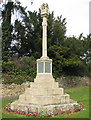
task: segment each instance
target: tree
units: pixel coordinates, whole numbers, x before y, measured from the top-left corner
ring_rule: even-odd
[[[34,11],[33,13],[29,11],[27,13],[26,11],[23,15],[22,20],[23,18],[22,22],[18,20],[15,21],[14,31],[15,29],[14,35],[13,33],[14,39],[12,40],[16,41],[16,42],[12,48],[12,51],[15,53],[13,54],[18,53],[19,57],[25,56],[29,56],[33,55],[36,58],[40,57],[41,50],[42,36],[42,32],[41,34],[42,30],[41,24],[42,20],[40,14],[40,12],[38,13]]]
[[[66,47],[61,45],[60,46],[56,45],[52,46],[49,48],[49,51],[53,60],[53,69],[54,77],[56,78],[61,76],[62,75],[66,76],[70,75],[71,76],[76,76],[74,75],[79,76],[83,76],[84,72],[84,65],[82,61],[74,54],[71,53],[71,48]]]
[[[48,25],[47,29],[48,37],[48,56],[53,59],[53,73],[55,78],[58,77],[60,77],[62,75],[68,75],[72,76],[73,75],[80,76],[78,75],[83,76],[88,74],[87,66],[89,65],[90,52],[90,48],[88,48],[88,44],[90,44],[91,35],[88,35],[87,38],[82,35],[84,34],[80,34],[78,39],[75,36],[71,37],[66,37],[66,21],[65,17],[63,20],[62,16],[56,18],[54,17],[54,13],[52,12],[53,13],[49,13],[48,20]],[[29,56],[27,57],[26,58],[26,62],[28,58],[29,57],[33,56],[35,60],[41,57],[42,45],[42,20],[39,8],[39,12],[33,11],[35,12],[27,11],[26,12],[26,8],[23,7],[19,5],[13,6],[19,11],[21,18],[22,19],[16,19],[16,20],[13,27],[13,33],[11,28],[7,26],[10,25],[10,22],[5,22],[7,21],[3,20],[3,59],[7,61],[11,51],[12,53],[12,55],[18,55],[18,58],[22,58],[21,59],[25,56]],[[4,10],[5,14],[2,15],[7,15],[5,11]],[[13,42],[12,46],[11,47],[11,42]],[[11,31],[12,33],[12,39],[11,36]],[[3,17],[4,19],[6,18],[4,17]],[[9,40],[9,44],[8,42]]]
[[[49,14],[48,21],[48,47],[50,47],[52,45],[58,45],[63,44],[63,42],[66,36],[65,37],[66,31],[66,25],[65,27],[66,24],[65,19],[66,21],[65,17],[63,20],[62,17],[63,16],[61,16],[56,19],[54,17],[53,11],[52,14]]]
[[[14,39],[12,40],[16,41],[16,42],[12,48],[13,54],[17,53],[19,56],[20,57],[25,56],[29,56],[29,58],[32,54],[36,59],[40,57],[41,57],[42,45],[42,20],[40,12],[40,8],[38,14],[36,11],[32,12],[29,11],[27,12],[26,13],[24,8],[21,9],[25,12],[22,12],[23,16],[22,14],[22,21],[16,20],[15,22],[14,31],[15,31],[13,35],[14,37]],[[66,29],[65,25],[66,23],[64,18],[62,21],[62,16],[57,18],[57,20],[55,20],[53,13],[52,11],[52,14],[49,14],[48,21],[48,48],[52,45],[57,44],[61,44],[65,37]],[[56,33],[57,31],[57,35]]]
[[[67,61],[68,66],[65,66],[64,69],[65,71],[67,69],[73,71],[69,73],[71,73],[71,75],[83,76],[87,75],[87,69],[86,60],[86,56],[88,49],[88,42],[87,38],[86,38],[82,36],[84,35],[80,34],[79,38],[73,37],[75,36],[71,37],[70,37],[64,40],[64,46],[70,48],[70,53],[69,57],[68,62]],[[66,73],[68,73],[67,70]]]
[[[10,47],[12,39],[11,35],[13,28],[11,24],[11,12],[13,8],[13,2],[8,2],[6,6],[5,7],[5,8],[2,12],[2,21],[3,19],[2,26],[2,57],[3,61],[8,61],[8,59],[10,55],[10,49],[11,45]]]

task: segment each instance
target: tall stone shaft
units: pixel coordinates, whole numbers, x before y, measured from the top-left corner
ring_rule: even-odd
[[[47,17],[43,17],[43,23],[42,21],[43,31],[43,35],[42,48],[42,57],[47,57]]]
[[[47,18],[49,14],[49,11],[48,4],[42,4],[41,9],[41,15],[43,18],[42,27],[43,25],[43,35],[42,48],[42,57],[47,57]]]

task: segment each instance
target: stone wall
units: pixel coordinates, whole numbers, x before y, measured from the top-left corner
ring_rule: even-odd
[[[87,77],[79,77],[73,76],[70,76],[66,77],[62,77],[55,80],[58,82],[59,82],[59,87],[65,88],[65,89],[73,87],[86,86],[87,86],[91,85],[90,80],[91,82],[91,79]]]
[[[8,85],[10,84],[2,84],[2,98],[5,99],[18,98],[20,94],[22,94],[25,90],[26,87],[29,87],[30,83],[28,82],[22,84],[20,85],[14,84]],[[59,87],[61,87],[65,89],[73,87],[84,86],[86,86],[91,85],[91,83],[88,82],[91,81],[88,77],[62,77],[55,80],[58,82],[59,82]]]
[[[29,87],[29,82],[25,82],[27,83],[24,83],[20,85],[14,84],[14,83],[10,85],[8,84],[2,84],[2,99],[8,99],[11,98],[9,99],[14,98],[18,98],[20,94],[22,94],[25,90],[26,87]]]

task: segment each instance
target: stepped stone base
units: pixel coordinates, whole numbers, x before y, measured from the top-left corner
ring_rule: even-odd
[[[36,105],[32,104],[20,103],[19,101],[15,101],[15,102],[11,104],[11,108],[12,110],[16,110],[16,109],[21,111],[25,111],[27,114],[28,110],[28,107],[31,112],[35,112],[44,114],[55,113],[53,112],[57,109],[60,110],[60,109],[65,111],[66,110],[73,109],[75,104],[76,106],[78,103],[76,101],[70,100],[70,103],[66,104],[67,103],[63,104],[58,104],[44,105]]]
[[[61,109],[63,106],[66,109],[73,107],[73,106],[78,104],[77,102],[70,99],[70,95],[69,95],[65,93],[64,94],[64,90],[63,88],[59,88],[58,83],[57,81],[56,83],[52,75],[50,74],[40,74],[36,76],[36,78],[33,83],[30,83],[30,88],[26,88],[25,91],[25,93],[19,96],[19,100],[16,101],[11,104],[11,109],[13,110],[17,109],[22,111],[26,111],[27,113],[27,109],[30,108],[32,112],[38,112],[38,113],[42,111],[45,113],[48,113],[49,111],[53,112],[53,110],[57,107]]]

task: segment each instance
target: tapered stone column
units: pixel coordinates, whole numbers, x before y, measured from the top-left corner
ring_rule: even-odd
[[[42,27],[43,25],[43,33],[42,46],[42,58],[46,58],[47,56],[47,18],[49,14],[49,11],[48,4],[42,4],[41,9],[41,15],[43,18]]]
[[[42,57],[47,57],[47,18],[45,17],[43,17],[43,23],[42,21],[43,31],[43,35],[42,48]]]

